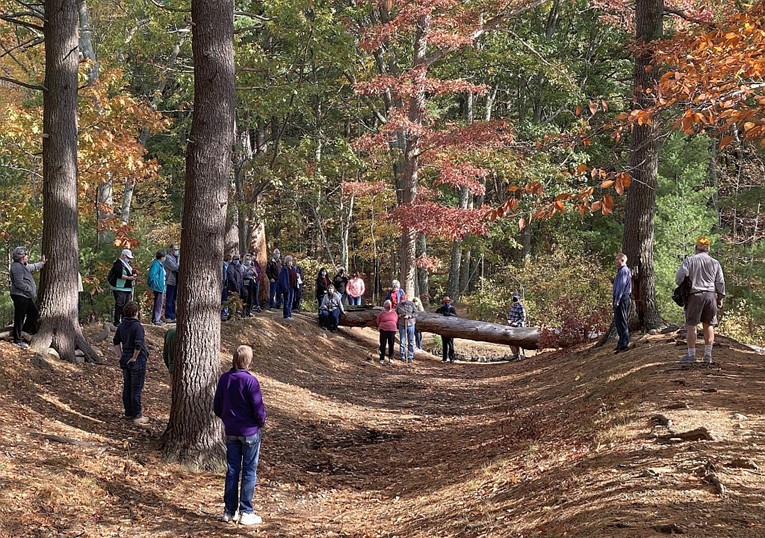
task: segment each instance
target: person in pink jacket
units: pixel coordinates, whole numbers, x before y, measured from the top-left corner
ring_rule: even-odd
[[[383,310],[377,317],[377,324],[380,335],[380,364],[384,366],[385,349],[387,344],[389,360],[389,364],[393,366],[394,360],[393,352],[394,348],[395,336],[398,330],[397,326],[398,316],[395,310],[392,309],[392,304],[390,300],[386,300],[383,305]]]
[[[349,305],[353,306],[354,305],[360,306],[362,303],[362,298],[365,292],[365,285],[363,280],[359,276],[359,271],[354,271],[353,278],[348,281],[346,289],[349,299]]]

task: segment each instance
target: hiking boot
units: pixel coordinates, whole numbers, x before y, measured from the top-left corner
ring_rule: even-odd
[[[220,519],[220,521],[225,522],[223,523],[236,522],[239,518],[238,513],[232,514],[226,511],[225,510],[223,515]]]
[[[712,355],[704,355],[703,360],[703,365],[708,368],[713,366],[715,364],[711,356]]]
[[[145,425],[149,423],[149,418],[144,416],[140,416],[133,419],[133,424],[136,425],[141,426]]]
[[[247,513],[242,513],[239,519],[239,524],[244,525],[257,525],[262,523],[262,518],[258,515],[252,512]]]
[[[692,357],[687,354],[680,358],[680,359],[679,363],[681,368],[689,368],[695,366],[696,362],[695,357]]]
[[[29,346],[27,343],[22,341],[23,342],[17,342],[16,344],[20,349],[25,350],[29,348]]]

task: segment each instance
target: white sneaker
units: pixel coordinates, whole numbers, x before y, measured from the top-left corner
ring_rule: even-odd
[[[15,344],[19,347],[19,348],[25,350],[29,348],[29,345],[25,342],[22,341]]]
[[[133,424],[141,426],[145,425],[149,423],[149,421],[148,417],[142,416],[133,419]]]
[[[244,525],[257,525],[262,523],[262,518],[258,515],[252,512],[247,513],[242,513],[239,519],[239,524]]]
[[[234,514],[229,513],[225,511],[223,515],[220,519],[220,521],[225,522],[223,523],[235,522],[239,519],[238,512]]]

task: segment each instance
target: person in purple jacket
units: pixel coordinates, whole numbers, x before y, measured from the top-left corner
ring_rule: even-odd
[[[225,509],[221,520],[224,522],[237,521],[242,525],[254,525],[262,523],[262,518],[255,513],[252,504],[257,475],[256,471],[259,458],[261,439],[261,431],[266,421],[266,411],[264,406],[259,381],[247,370],[253,358],[253,349],[249,346],[243,345],[238,347],[233,356],[232,368],[222,375],[218,383],[214,400],[214,412],[224,423],[227,451],[227,471],[225,481],[224,499]]]

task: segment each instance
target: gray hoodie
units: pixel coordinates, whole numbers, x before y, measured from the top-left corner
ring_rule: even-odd
[[[10,295],[19,295],[31,299],[35,299],[37,291],[35,281],[31,273],[38,271],[44,266],[43,262],[25,265],[15,260],[11,265],[10,270]]]

